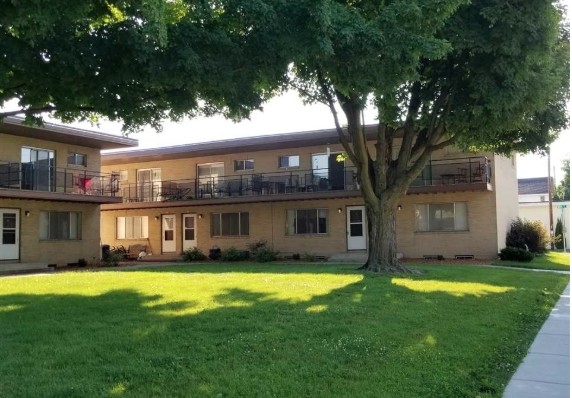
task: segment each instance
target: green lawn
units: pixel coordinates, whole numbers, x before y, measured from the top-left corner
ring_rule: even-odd
[[[510,261],[499,261],[494,262],[494,265],[524,268],[535,269],[555,270],[562,271],[570,271],[570,253],[554,252],[549,252],[547,253],[536,257],[529,263],[524,262]]]
[[[132,271],[79,272],[0,279],[0,397],[416,397],[501,397],[504,387],[568,280],[566,275],[462,266],[420,266],[426,273],[420,276],[388,276],[357,273],[354,265],[286,265],[219,264],[183,266]]]

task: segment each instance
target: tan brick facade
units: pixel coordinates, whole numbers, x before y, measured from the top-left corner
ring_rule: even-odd
[[[297,200],[278,199],[273,202],[246,204],[225,204],[225,199],[212,199],[212,203],[182,207],[163,202],[159,208],[133,209],[126,203],[121,210],[110,210],[104,206],[102,213],[102,240],[111,245],[138,243],[146,243],[154,254],[161,254],[161,214],[175,214],[176,221],[177,253],[182,249],[182,214],[190,213],[204,215],[198,222],[198,246],[205,252],[214,245],[223,249],[232,246],[244,249],[249,242],[265,239],[278,250],[285,253],[310,253],[328,255],[347,251],[346,206],[363,204],[363,200],[358,197],[345,199]],[[442,255],[449,258],[459,255],[471,255],[477,258],[494,258],[504,245],[501,235],[505,233],[503,226],[508,224],[512,216],[511,207],[517,208],[517,202],[512,203],[512,193],[502,205],[503,197],[495,192],[496,187],[516,184],[516,174],[514,168],[507,167],[511,161],[488,154],[466,154],[455,148],[449,147],[435,153],[433,159],[454,161],[459,158],[488,155],[494,178],[488,188],[462,190],[457,192],[441,192],[406,195],[400,202],[401,210],[397,214],[397,224],[398,250],[408,258],[418,258],[427,255]],[[312,169],[312,154],[318,154],[342,152],[341,146],[335,143],[322,145],[306,146],[302,143],[294,148],[243,151],[237,148],[235,154],[228,150],[225,154],[209,156],[196,156],[192,152],[184,153],[172,152],[167,158],[155,157],[137,157],[137,161],[131,161],[129,156],[111,162],[103,158],[104,172],[123,171],[128,172],[128,183],[133,184],[137,183],[137,169],[161,168],[161,180],[191,180],[197,177],[197,165],[208,163],[224,162],[224,175],[230,176],[280,172],[278,157],[286,155],[299,155],[300,167],[285,170],[294,173]],[[444,203],[465,202],[467,207],[468,230],[452,232],[415,232],[415,205]],[[286,209],[303,209],[307,208],[328,208],[329,227],[327,235],[287,236],[286,231]],[[210,213],[215,212],[239,212],[248,211],[250,215],[250,236],[238,238],[216,238],[210,236]],[[149,222],[149,238],[143,242],[116,239],[116,216],[147,215]],[[239,172],[234,171],[233,161],[254,159],[254,170]]]
[[[20,249],[20,262],[55,264],[59,266],[77,262],[81,257],[91,264],[100,260],[100,233],[100,222],[99,205],[65,202],[57,202],[33,200],[11,199],[0,199],[0,208],[15,209],[19,210],[20,218],[20,229],[19,233]],[[40,215],[41,211],[60,212],[81,212],[81,221],[82,227],[80,240],[40,240]],[[26,217],[26,212],[30,213]]]

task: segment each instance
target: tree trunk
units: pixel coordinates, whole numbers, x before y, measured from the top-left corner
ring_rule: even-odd
[[[412,271],[400,263],[397,258],[396,230],[395,225],[395,209],[393,204],[385,203],[380,203],[377,207],[366,205],[366,210],[368,218],[368,241],[369,245],[367,262],[363,265],[362,269],[373,272],[394,273],[408,273]]]

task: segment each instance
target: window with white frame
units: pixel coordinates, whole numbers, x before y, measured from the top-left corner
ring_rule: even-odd
[[[211,213],[211,236],[215,237],[236,236],[249,236],[249,212],[236,212],[234,213]]]
[[[39,230],[40,240],[81,240],[81,213],[77,212],[40,211],[40,225]]]
[[[466,202],[455,202],[452,203],[419,204],[415,205],[415,230],[419,232],[442,231],[468,231],[468,215]]]
[[[247,159],[243,160],[234,160],[234,169],[235,171],[239,171],[254,170],[254,160],[252,159]]]
[[[287,155],[283,156],[279,156],[279,168],[284,168],[299,167],[300,164],[299,159],[299,155]]]
[[[68,155],[67,161],[68,165],[83,166],[87,166],[87,155],[85,154],[69,152]]]
[[[312,234],[328,234],[328,209],[321,209],[295,209],[287,210],[287,235]]]
[[[128,217],[117,217],[116,232],[117,239],[144,239],[148,238],[148,216],[130,216]]]

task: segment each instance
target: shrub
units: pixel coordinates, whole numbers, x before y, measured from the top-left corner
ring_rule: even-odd
[[[524,249],[513,247],[507,247],[502,249],[499,255],[500,260],[505,261],[509,261],[528,262],[532,261],[534,257],[534,254]]]
[[[122,253],[115,251],[112,250],[108,252],[103,256],[102,261],[105,266],[119,266],[119,260],[120,262],[123,257]]]
[[[299,253],[295,253],[292,255],[292,259],[295,260],[300,260],[301,258],[300,254]]]
[[[87,266],[87,262],[84,258],[80,258],[77,263],[79,267],[85,267]]]
[[[258,251],[262,249],[266,249],[267,247],[267,241],[263,239],[260,239],[259,241],[248,244],[248,248],[251,254],[255,256]]]
[[[316,262],[317,260],[316,256],[313,254],[305,252],[302,256],[302,258],[301,259],[306,262]]]
[[[560,250],[564,249],[563,232],[563,226],[562,219],[558,218],[555,229],[555,233],[554,240],[555,248]]]
[[[183,251],[182,255],[183,261],[187,262],[200,261],[205,260],[207,257],[199,248],[195,247],[190,249]]]
[[[241,261],[248,259],[249,255],[249,252],[247,251],[238,250],[237,248],[233,247],[229,247],[229,248],[222,251],[220,257],[222,261],[230,262]]]
[[[525,219],[517,218],[516,220],[512,221],[509,232],[507,233],[506,240],[506,246],[509,247],[524,249],[536,253],[542,253],[546,251],[546,247],[550,242],[550,237],[548,234],[541,221],[529,221]]]
[[[255,260],[258,262],[268,262],[277,261],[279,252],[275,252],[272,248],[264,247],[258,249],[255,255]]]

